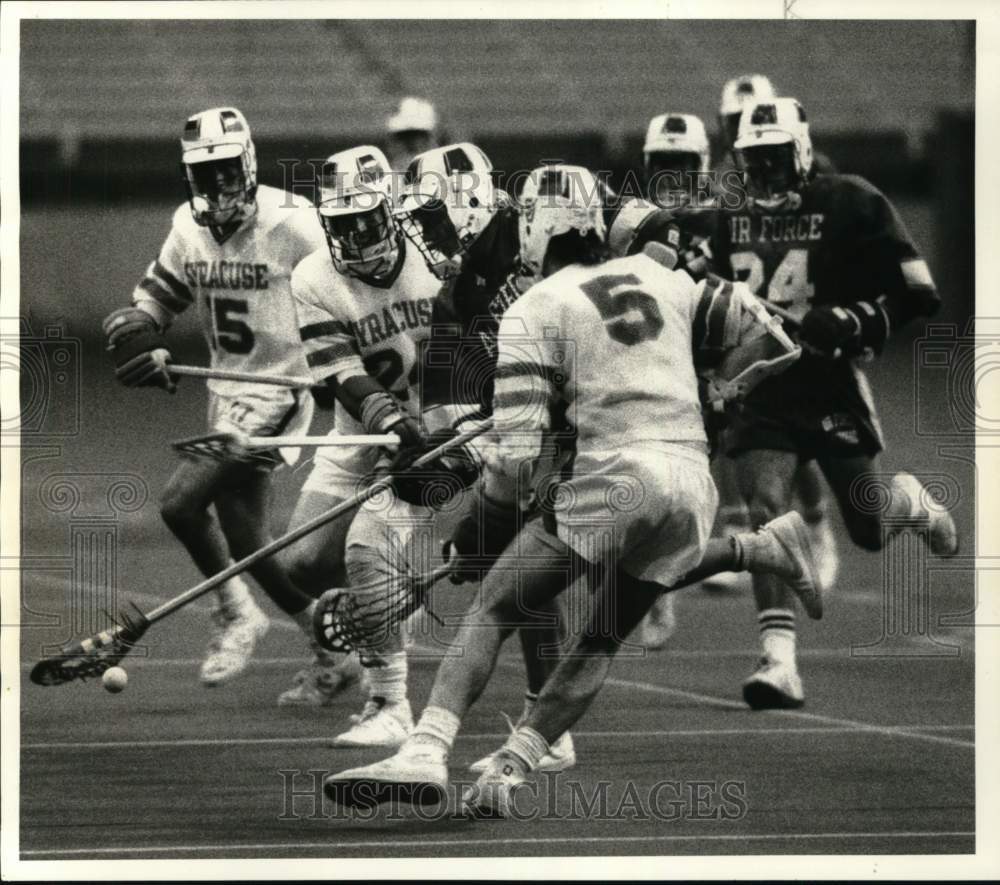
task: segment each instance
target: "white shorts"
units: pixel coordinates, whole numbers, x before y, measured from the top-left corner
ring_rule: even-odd
[[[224,432],[239,432],[251,436],[271,436],[307,433],[311,423],[315,404],[309,391],[273,390],[260,385],[254,385],[236,394],[219,394],[209,392],[208,425],[211,431]],[[272,468],[279,465],[282,459],[289,464],[293,464],[298,460],[300,448],[287,447],[280,449],[280,460],[276,453],[261,460],[261,465],[267,468],[269,460]]]
[[[701,562],[712,529],[719,498],[710,473],[708,454],[682,444],[649,442],[613,452],[578,453],[573,463],[571,478],[559,484],[552,497],[559,538],[583,558],[592,562],[610,557],[619,562],[626,573],[638,579],[671,586]]]

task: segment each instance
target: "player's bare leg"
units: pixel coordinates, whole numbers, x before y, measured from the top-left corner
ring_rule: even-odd
[[[816,557],[821,582],[825,590],[830,590],[834,586],[839,570],[839,557],[835,540],[828,514],[827,498],[821,473],[815,462],[807,461],[800,464],[795,477],[795,492],[798,503],[798,507],[810,530],[812,547]]]
[[[278,555],[289,575],[300,590],[316,597],[329,588],[346,585],[347,576],[344,561],[344,549],[348,530],[357,512],[356,507],[291,545]],[[289,522],[289,530],[295,529],[342,502],[340,497],[313,490],[304,490],[298,499]]]
[[[567,638],[565,595],[561,595],[530,613],[539,620],[537,626],[521,625],[517,630],[526,670],[527,686],[523,708],[516,722],[507,719],[512,731],[524,723],[537,702],[538,694],[559,663],[560,652]],[[567,731],[552,741],[547,755],[540,760],[537,771],[560,771],[573,767],[576,763],[575,748],[571,734]],[[478,772],[485,770],[493,757],[492,753],[473,762],[469,767],[471,771]]]
[[[483,582],[484,604],[464,623],[455,640],[464,648],[464,655],[445,658],[438,671],[429,702],[413,732],[394,757],[370,765],[329,776],[324,783],[327,795],[340,804],[369,804],[390,799],[421,804],[441,802],[448,781],[447,758],[465,713],[481,694],[494,670],[502,643],[513,632],[525,609],[536,611],[566,589],[565,565],[583,581],[601,580],[603,571],[576,556],[560,541],[533,523],[507,548]],[[709,541],[701,562],[671,589],[694,585],[715,571],[747,569],[772,573],[799,586],[798,594],[814,618],[821,616],[821,604],[804,525],[798,513],[786,514],[759,531]],[[609,609],[626,636],[664,588],[641,581],[644,589],[642,606],[626,603],[622,614]],[[531,765],[536,766],[550,751],[549,741],[524,725],[517,728],[501,752],[529,743]],[[593,658],[581,695],[589,698],[606,676],[608,662]],[[521,554],[531,556],[536,563],[548,556],[544,566],[520,573],[520,581],[513,580]],[[563,658],[546,684],[539,699],[544,698],[565,662]],[[482,778],[492,778],[498,759],[495,754]],[[557,723],[546,730],[548,735],[559,735]],[[528,716],[537,716],[537,706]]]
[[[221,490],[240,482],[249,471],[247,465],[213,461],[206,459],[185,458],[181,460],[161,496],[160,511],[165,524],[184,546],[200,571],[207,576],[214,575],[231,564],[230,552],[212,505]],[[224,605],[237,587],[245,592],[245,584],[235,579],[218,589],[219,603]]]
[[[759,574],[752,579],[760,632],[761,656],[757,671],[743,684],[744,699],[753,709],[801,707],[804,702],[804,694],[797,667],[794,595],[787,585],[769,574]],[[743,493],[749,507],[751,526],[762,525],[789,508],[792,486],[799,459],[795,452],[755,449],[741,453],[735,460]]]
[[[219,519],[212,505],[229,489],[251,480],[251,475],[258,472],[248,465],[235,462],[219,462],[192,458],[182,460],[169,481],[161,500],[161,514],[166,524],[186,548],[197,566],[207,577],[217,573],[230,565],[236,552],[231,550]],[[213,615],[214,634],[201,670],[202,681],[207,685],[214,685],[233,677],[245,669],[257,641],[268,629],[268,619],[254,601],[244,580],[237,575],[217,590],[218,605]]]
[[[895,473],[888,483],[888,495],[883,512],[871,507],[858,507],[859,502],[867,499],[863,484],[866,476],[881,477],[878,459],[861,456],[847,458],[826,457],[820,461],[820,466],[836,498],[852,541],[864,549],[872,551],[881,550],[884,542],[882,521],[914,520],[926,523],[929,534],[929,546],[933,554],[946,557],[954,555],[958,549],[959,541],[954,521],[948,512],[935,505],[934,499],[913,475],[906,472]],[[884,487],[877,492],[884,494]]]
[[[349,586],[355,595],[386,593],[385,581],[401,566],[395,562],[397,556],[405,557],[418,572],[429,564],[433,521],[431,512],[396,499],[383,509],[377,506],[362,507],[352,524],[346,540],[345,559]],[[412,730],[413,722],[408,696],[408,664],[405,640],[400,625],[378,645],[366,649],[361,662],[365,669],[368,698],[360,714],[352,718],[352,727],[334,738],[332,746],[343,747],[377,746],[384,747],[399,747]]]
[[[734,533],[746,530],[749,525],[749,515],[746,503],[743,498],[735,464],[732,460],[724,456],[716,456],[711,463],[712,475],[719,493],[719,505],[714,536],[725,538]],[[702,586],[708,591],[743,591],[749,588],[749,577],[746,573],[730,572],[723,572],[705,579]],[[670,600],[669,594],[665,599]]]
[[[278,558],[289,576],[299,589],[313,597],[332,587],[346,586],[347,576],[344,563],[346,535],[357,512],[355,508],[301,539],[281,553]],[[342,691],[359,681],[364,671],[356,654],[335,655],[323,650],[314,639],[311,625],[313,602],[312,598],[303,613],[296,618],[309,641],[313,657],[309,664],[296,673],[291,687],[280,694],[277,701],[280,706],[329,706]],[[306,488],[301,494],[289,522],[291,531],[341,503],[341,497]]]
[[[526,720],[517,728],[486,771],[463,798],[473,810],[504,815],[511,793],[550,751],[549,743],[576,723],[593,702],[605,682],[613,657],[656,599],[665,593],[696,584],[712,573],[724,570],[742,571],[747,568],[776,574],[798,586],[798,595],[814,618],[821,615],[821,598],[805,525],[798,514],[789,512],[755,533],[742,533],[709,541],[700,563],[668,590],[657,583],[638,580],[622,570],[589,566],[584,574],[596,589],[590,620],[544,686],[538,701]]]
[[[230,550],[235,558],[244,558],[272,541],[273,537],[270,527],[270,504],[273,491],[270,475],[262,471],[254,471],[244,478],[238,486],[223,490],[215,500],[221,529],[226,538]],[[277,557],[266,557],[248,570],[274,603],[286,613],[293,617],[311,604],[312,598],[303,593],[291,579]]]
[[[537,611],[551,602],[568,584],[559,567],[567,565],[565,546],[535,523],[526,527],[485,576],[482,585],[482,604],[463,622],[453,643],[464,650],[462,656],[446,655],[438,669],[429,701],[416,727],[394,757],[377,764],[327,777],[324,790],[337,803],[354,804],[356,783],[385,790],[382,800],[396,796],[402,801],[422,804],[441,800],[448,782],[447,757],[464,715],[485,688],[494,669],[502,644],[524,619],[523,611]],[[552,568],[519,569],[520,555],[538,557],[534,562],[551,561]]]

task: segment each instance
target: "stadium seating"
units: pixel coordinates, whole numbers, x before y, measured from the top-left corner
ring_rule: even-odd
[[[780,89],[797,94],[823,131],[902,130],[915,139],[923,138],[939,108],[968,110],[966,58],[972,30],[950,22],[817,22],[569,21],[280,21],[27,21],[22,26],[22,137],[30,138],[173,137],[181,120],[194,109],[228,102],[242,108],[262,138],[283,138],[306,135],[343,138],[377,133],[390,106],[401,93],[423,94],[437,102],[452,134],[501,135],[507,133],[634,132],[653,114],[668,109],[691,111],[713,120],[719,88],[726,77],[755,68],[769,74]],[[879,75],[860,79],[856,71],[875,68]]]

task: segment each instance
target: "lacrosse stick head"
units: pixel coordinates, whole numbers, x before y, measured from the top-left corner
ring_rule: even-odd
[[[363,583],[346,588],[337,588],[326,591],[317,602],[313,618],[314,636],[321,647],[328,651],[345,654],[357,650],[363,657],[370,656],[398,630],[409,616],[424,606],[428,589],[444,574],[441,570],[422,574],[415,571],[400,545],[390,543],[377,549],[374,560],[366,563],[366,573],[373,576]]]
[[[132,611],[120,611],[115,629],[103,631],[90,638],[66,646],[59,655],[48,657],[35,664],[30,674],[31,682],[45,686],[63,684],[72,681],[99,677],[111,667],[117,665],[124,656],[135,647],[137,642],[150,626],[150,622],[142,611],[132,604]]]
[[[274,464],[277,455],[275,450],[251,447],[247,435],[237,431],[224,431],[211,433],[176,441],[171,444],[176,451],[184,455],[210,459],[223,462],[240,462],[270,466]]]

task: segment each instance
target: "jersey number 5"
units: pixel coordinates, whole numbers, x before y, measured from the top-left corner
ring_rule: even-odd
[[[253,332],[247,324],[234,316],[245,315],[249,312],[247,302],[242,300],[221,298],[212,298],[214,325],[213,339],[216,349],[220,347],[231,353],[246,354],[252,350],[255,342]]]
[[[814,285],[809,281],[808,268],[808,250],[795,248],[788,250],[773,273],[767,289],[767,301],[785,307],[800,319],[808,310],[814,295]],[[745,282],[754,294],[759,294],[765,281],[765,271],[762,259],[755,252],[739,252],[731,255],[731,263],[737,280]]]
[[[638,288],[643,282],[634,274],[619,275],[602,275],[583,283],[580,287],[600,313],[609,336],[615,341],[630,346],[659,337],[664,325],[664,321],[658,305],[652,296]],[[622,289],[623,285],[633,287]]]

